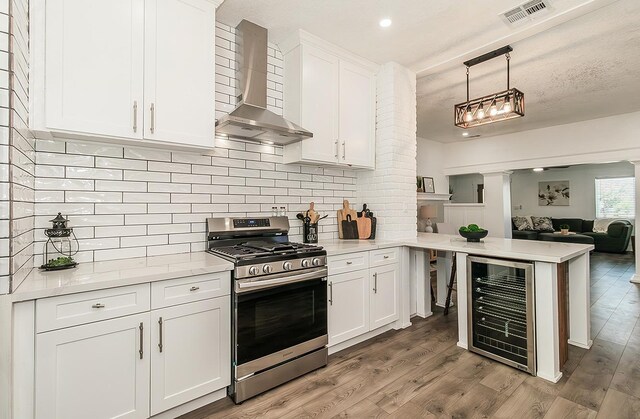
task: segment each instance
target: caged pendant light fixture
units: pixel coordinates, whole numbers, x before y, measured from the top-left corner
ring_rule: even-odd
[[[509,53],[513,50],[509,45],[464,62],[466,69],[467,101],[454,106],[454,115],[455,125],[464,129],[520,117],[523,117],[525,113],[524,94],[516,88],[510,88],[510,77],[509,69],[510,57]],[[506,56],[507,68],[507,89],[503,91],[478,98],[472,99],[469,98],[469,67],[502,55]]]

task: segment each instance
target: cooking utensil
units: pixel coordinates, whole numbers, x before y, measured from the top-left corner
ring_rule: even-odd
[[[357,223],[351,216],[351,214],[347,214],[346,219],[341,222],[342,226],[342,231],[343,239],[359,239],[358,231],[358,227]]]
[[[315,208],[315,204],[314,202],[310,202],[310,206],[308,212],[307,210],[307,214],[310,218],[312,222],[313,223],[317,222],[317,218],[319,217],[318,213],[315,211],[314,206]]]
[[[302,213],[298,213],[296,216],[299,220],[304,221],[305,218],[303,214]]]
[[[364,239],[369,239],[371,235],[371,219],[365,216],[356,218],[357,223],[358,235],[359,239],[363,240]]]

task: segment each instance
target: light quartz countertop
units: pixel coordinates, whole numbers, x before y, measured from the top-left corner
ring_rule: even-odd
[[[9,295],[14,302],[30,300],[80,292],[166,280],[225,271],[230,271],[234,269],[233,263],[205,252],[190,253],[108,261],[80,263],[76,268],[65,270],[45,272],[35,268],[27,277],[14,293]]]
[[[77,268],[67,270],[47,272],[34,269],[13,294],[7,296],[14,302],[24,301],[54,296],[143,283],[147,283],[223,271],[231,271],[235,268],[232,263],[205,252],[192,253],[88,263],[80,263]],[[389,240],[325,240],[317,243],[325,248],[329,256],[403,246],[414,248],[461,252],[475,255],[556,263],[564,262],[594,249],[592,245],[539,241],[517,240],[487,237],[481,243],[470,243],[460,236],[419,232],[416,238]]]
[[[451,235],[431,233],[418,233],[417,238],[390,240],[338,240],[320,241],[319,245],[323,246],[327,251],[328,256],[393,247],[404,246],[415,248],[460,252],[477,255],[556,263],[564,262],[594,249],[593,245],[540,241],[510,239],[487,237],[478,243],[467,242],[465,238],[458,235]]]

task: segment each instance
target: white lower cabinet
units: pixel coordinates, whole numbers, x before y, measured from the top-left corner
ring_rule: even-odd
[[[353,338],[369,331],[369,270],[364,270],[329,276],[328,308],[328,330],[330,346]]]
[[[398,263],[383,266],[344,273],[329,276],[328,287],[328,324],[329,346],[344,342],[391,323],[399,319],[399,275],[400,271]]]
[[[139,292],[145,307],[159,307],[154,310],[117,317],[122,311],[113,311],[113,317],[84,324],[37,333],[35,340],[35,417],[39,419],[66,419],[147,418],[222,389],[230,384],[231,372],[231,316],[229,284],[225,284],[219,292],[227,295],[201,300],[200,285],[206,293],[218,283],[222,275],[229,281],[229,273],[224,273],[153,283],[159,289],[170,289],[198,282],[199,286],[191,286],[192,293],[189,299],[181,298],[182,304],[169,305],[172,300],[164,298],[166,294],[156,293],[150,296],[150,284],[145,284],[147,293]],[[99,296],[103,302],[106,294],[119,295],[131,286],[101,291],[104,295],[94,292],[82,293],[42,300],[40,306],[44,307],[91,303]],[[101,304],[99,310],[110,307],[108,303]]]
[[[230,359],[230,298],[211,299],[152,311],[151,316],[153,323],[151,330],[151,414],[154,415],[229,385],[231,372]]]
[[[70,419],[103,418],[147,418],[149,414],[149,381],[150,367],[149,312],[38,334],[36,338],[36,415],[37,419],[58,418]]]
[[[400,272],[398,263],[379,267],[371,269],[372,291],[370,303],[370,324],[371,330],[386,325],[399,319],[399,304],[398,306],[399,297],[398,293],[399,287],[399,276]]]

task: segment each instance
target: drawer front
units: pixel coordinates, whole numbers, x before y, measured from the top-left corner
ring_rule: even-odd
[[[38,333],[92,322],[105,320],[150,310],[150,288],[148,284],[135,285],[54,297],[41,299],[36,301],[36,329]]]
[[[193,276],[171,280],[155,282],[151,284],[151,305],[153,309],[165,307],[222,296],[230,294],[231,284],[231,273],[227,271],[224,272]]]
[[[355,271],[369,268],[369,252],[360,252],[354,253],[328,257],[328,271],[329,275],[337,274]]]
[[[370,267],[382,266],[399,262],[399,248],[389,248],[387,249],[383,249],[372,251],[370,253]]]

